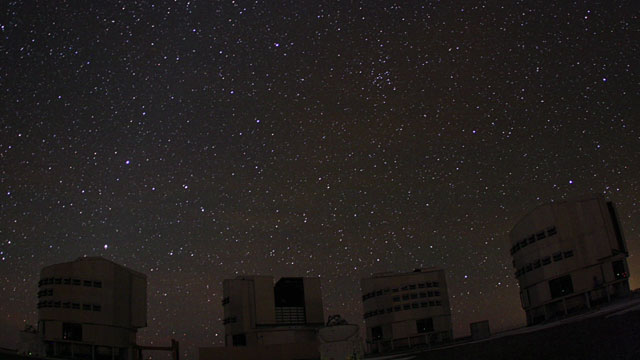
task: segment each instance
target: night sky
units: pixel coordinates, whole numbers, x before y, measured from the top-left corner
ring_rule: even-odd
[[[168,344],[170,337],[178,339],[189,358],[195,357],[197,347],[223,343],[221,280],[243,274],[322,277],[325,316],[338,312],[352,322],[362,323],[359,279],[373,273],[436,266],[446,269],[456,337],[468,334],[468,322],[489,319],[493,331],[525,323],[509,251],[508,233],[520,216],[539,204],[596,193],[616,203],[631,254],[632,289],[639,286],[640,216],[640,2],[536,1],[329,2],[319,1],[123,1],[117,2],[5,1],[0,5],[0,172],[0,346],[15,347],[18,329],[36,321],[37,284],[40,267],[85,256],[102,256],[148,275],[148,327],[139,332],[139,343]]]

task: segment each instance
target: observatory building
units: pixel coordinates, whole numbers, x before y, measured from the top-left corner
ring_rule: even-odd
[[[435,268],[425,268],[406,273],[380,273],[361,280],[363,308],[366,327],[366,344],[370,353],[384,352],[417,346],[441,344],[452,340],[452,330],[451,313],[444,270]]]
[[[35,338],[42,354],[51,357],[77,358],[88,359],[131,360],[137,358],[136,343],[137,329],[147,326],[146,315],[147,308],[146,295],[147,280],[145,275],[100,257],[81,257],[74,261],[47,266],[41,270],[40,279],[38,283],[38,328]]]
[[[225,347],[204,347],[199,349],[199,359],[263,359],[265,355],[274,360],[301,359],[315,359],[320,357],[318,335],[318,330],[324,326],[324,316],[320,284],[320,278],[302,277],[283,277],[274,284],[273,276],[240,276],[233,279],[223,280],[223,295],[222,304],[224,311]]]
[[[519,283],[522,306],[526,313],[527,324],[531,325],[560,318],[609,303],[614,299],[624,297],[630,294],[628,278],[629,272],[627,262],[628,253],[623,233],[614,204],[599,197],[588,197],[582,199],[549,203],[536,208],[519,220],[510,233],[510,248],[516,277]]]

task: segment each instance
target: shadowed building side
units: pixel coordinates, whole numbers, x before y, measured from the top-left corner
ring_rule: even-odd
[[[577,200],[546,204],[538,207],[525,216],[515,225],[510,234],[511,253],[516,277],[519,283],[522,306],[526,313],[528,326],[588,310],[594,306],[599,306],[630,294],[629,283],[629,272],[626,259],[628,255],[626,244],[614,205],[600,197],[592,197]]]

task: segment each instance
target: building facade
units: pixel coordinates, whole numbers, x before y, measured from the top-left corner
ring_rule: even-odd
[[[608,303],[614,299],[624,297],[630,294],[629,283],[629,270],[626,259],[628,255],[626,244],[614,204],[596,196],[577,200],[550,203],[538,207],[525,216],[515,225],[510,234],[511,253],[516,277],[519,283],[522,306],[526,313],[528,326],[588,310],[592,307]]]
[[[234,279],[223,280],[223,298],[225,337],[225,348],[200,348],[201,358],[232,359],[249,359],[252,353],[259,358],[265,349],[271,349],[271,359],[292,359],[319,358],[317,331],[324,326],[324,316],[319,278],[296,277],[282,278],[274,284],[273,276],[240,276]]]
[[[94,359],[113,359],[128,360],[136,358],[136,334],[138,329],[147,325],[146,315],[147,307],[146,292],[147,280],[145,275],[122,266],[100,257],[81,257],[74,261],[47,266],[41,270],[40,279],[38,283],[38,340],[42,347],[42,354],[52,357]]]
[[[429,345],[438,345],[452,340],[452,330],[451,313],[444,270],[435,268],[425,268],[406,273],[380,273],[361,280],[363,308],[366,327],[366,343],[369,352],[385,352],[410,347]]]

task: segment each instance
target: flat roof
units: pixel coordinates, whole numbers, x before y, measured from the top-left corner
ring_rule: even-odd
[[[133,274],[146,278],[145,274],[129,268],[123,265],[117,263],[108,259],[98,256],[87,256],[85,257],[79,257],[74,260],[66,262],[58,263],[45,266],[41,270],[65,264],[70,264],[83,261],[98,261],[107,262],[124,269]]]

